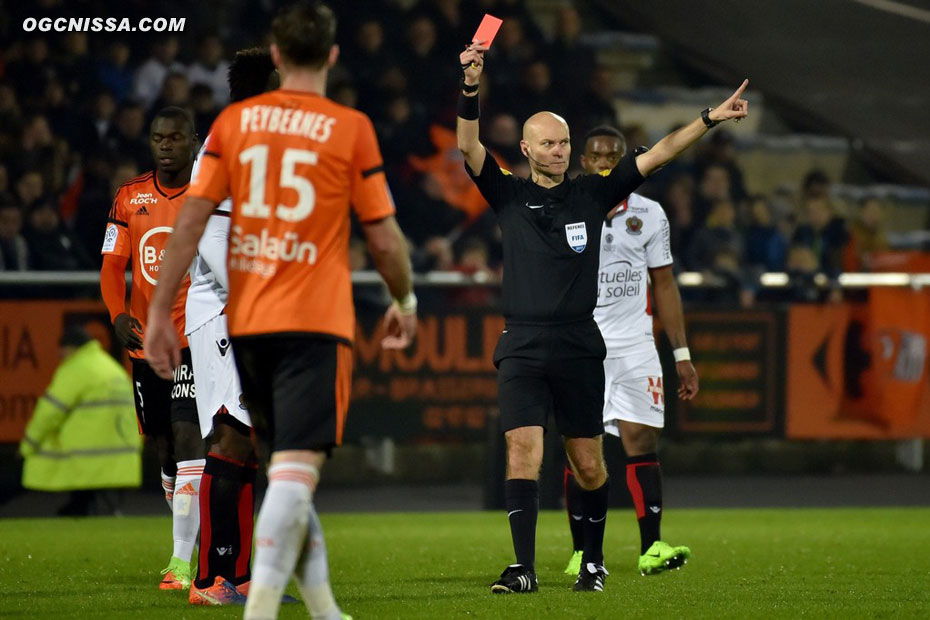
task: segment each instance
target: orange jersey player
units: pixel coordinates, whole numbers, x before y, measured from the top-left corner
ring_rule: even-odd
[[[188,191],[193,159],[195,139],[192,120],[183,109],[169,107],[159,111],[153,120],[150,131],[150,146],[156,169],[131,180],[119,188],[111,210],[102,250],[101,290],[119,340],[131,355],[135,405],[141,433],[155,440],[161,466],[166,500],[172,509],[174,548],[169,565],[162,573],[161,589],[188,589],[192,583],[190,563],[199,528],[199,502],[197,497],[204,464],[204,456],[195,401],[195,392],[189,348],[184,338],[185,308],[189,278],[173,301],[171,311],[173,327],[183,346],[182,360],[169,380],[156,375],[146,362],[142,339],[145,332],[148,309],[159,277],[166,245],[173,232],[174,222]],[[125,301],[125,269],[130,259],[132,264],[132,284],[128,313]]]
[[[296,568],[297,585],[313,618],[341,618],[328,582],[326,552],[312,497],[325,456],[340,442],[351,388],[351,344],[355,329],[348,252],[351,209],[357,214],[376,265],[395,300],[386,315],[386,347],[406,347],[416,329],[416,299],[412,293],[410,263],[405,242],[393,216],[394,208],[385,180],[383,164],[371,122],[365,115],[324,98],[327,73],[338,57],[333,13],[323,3],[299,3],[282,9],[272,24],[271,57],[281,77],[281,89],[229,105],[213,124],[199,168],[169,244],[149,316],[145,342],[149,363],[164,377],[179,363],[178,345],[170,321],[170,305],[215,204],[231,196],[232,210],[228,255],[228,325],[243,393],[258,434],[271,443],[268,489],[255,526],[256,545],[245,619],[276,617],[283,589]]]
[[[102,252],[108,265],[119,271],[119,277],[102,277],[101,284],[112,322],[125,313],[125,281],[122,275],[128,261],[132,265],[132,276],[128,317],[136,323],[133,328],[143,334],[150,299],[154,291],[165,246],[173,228],[174,221],[186,196],[188,184],[178,187],[161,187],[154,170],[127,181],[118,190],[109,214]],[[182,286],[172,309],[172,318],[183,346],[187,346],[184,336],[184,314],[188,286]],[[144,360],[141,340],[137,337],[125,341],[130,357]],[[105,269],[106,275],[112,270]]]

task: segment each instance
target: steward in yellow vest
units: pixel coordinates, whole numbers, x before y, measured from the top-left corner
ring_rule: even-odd
[[[136,422],[131,381],[125,370],[82,327],[68,327],[61,341],[62,360],[44,394],[39,398],[20,445],[20,452],[25,459],[22,482],[24,488],[42,491],[65,491],[135,487],[141,485],[141,439]]]

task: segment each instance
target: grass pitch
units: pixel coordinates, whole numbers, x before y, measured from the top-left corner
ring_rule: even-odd
[[[669,543],[691,545],[694,556],[684,570],[642,578],[635,569],[639,548],[635,519],[629,511],[614,510],[609,517],[606,544],[608,577],[604,594],[571,592],[573,578],[561,573],[571,553],[565,514],[547,511],[540,515],[537,558],[540,592],[534,595],[490,595],[488,585],[512,559],[507,520],[503,513],[366,514],[323,514],[335,592],[344,610],[358,619],[421,618],[579,618],[930,618],[930,510],[914,509],[674,510],[665,517],[662,534]],[[167,562],[170,550],[170,518],[33,519],[0,521],[0,618],[163,618],[172,620],[241,617],[241,608],[192,608],[183,593],[158,591],[159,571]],[[282,606],[281,618],[307,618],[303,605]]]

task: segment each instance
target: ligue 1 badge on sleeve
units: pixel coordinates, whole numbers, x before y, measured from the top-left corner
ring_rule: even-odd
[[[626,224],[627,232],[632,235],[638,235],[642,233],[643,221],[639,218],[635,216],[631,216],[626,220]]]
[[[569,245],[574,252],[579,253],[583,252],[586,246],[587,240],[586,226],[584,222],[565,224],[566,237]]]

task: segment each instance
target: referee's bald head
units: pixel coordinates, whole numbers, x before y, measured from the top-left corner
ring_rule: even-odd
[[[521,150],[528,159],[532,170],[538,174],[551,177],[563,176],[569,166],[571,151],[569,127],[565,119],[554,113],[545,111],[534,114],[525,121],[523,128],[523,138],[521,142]]]

